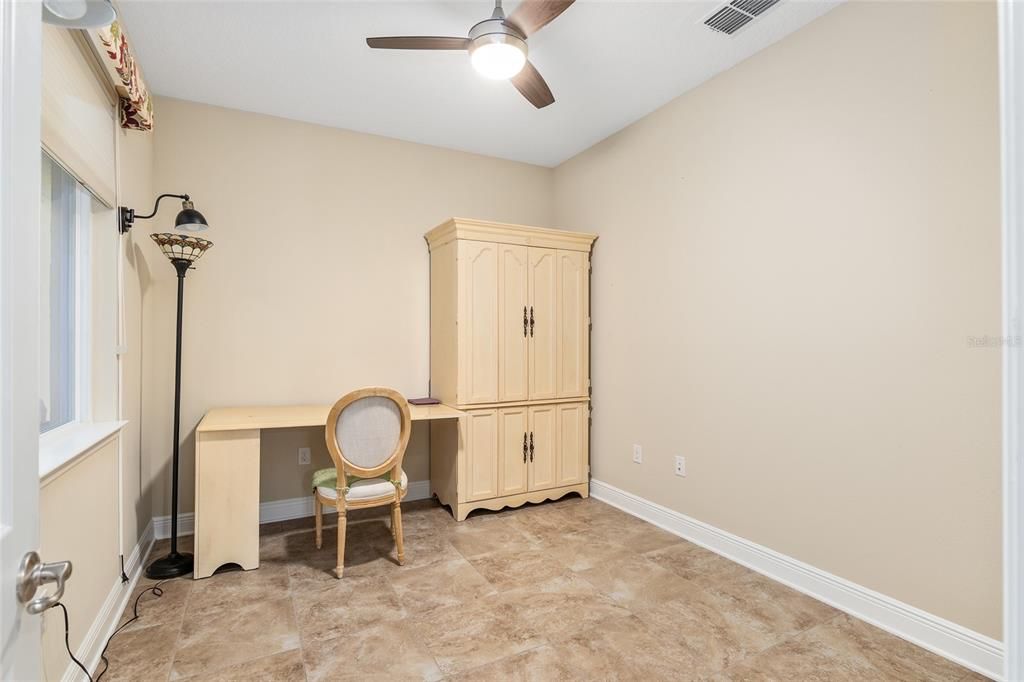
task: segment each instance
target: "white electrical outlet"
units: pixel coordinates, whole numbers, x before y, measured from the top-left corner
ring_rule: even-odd
[[[686,475],[686,464],[685,457],[681,456],[675,456],[675,475],[685,477]]]
[[[642,463],[642,449],[640,445],[634,444],[633,447],[633,454],[632,458],[634,463]]]
[[[298,448],[298,465],[309,465],[311,462],[311,451],[309,447]]]

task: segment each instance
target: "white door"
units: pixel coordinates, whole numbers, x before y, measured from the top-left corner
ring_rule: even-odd
[[[38,0],[0,2],[0,680],[41,679],[41,616],[28,614],[16,596],[16,580],[23,555],[38,548],[38,504],[39,482],[38,455],[39,418],[37,377],[39,284],[40,138],[40,78],[41,12]]]

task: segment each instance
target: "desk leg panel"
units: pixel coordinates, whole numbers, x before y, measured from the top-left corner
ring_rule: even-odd
[[[430,422],[430,470],[431,490],[441,503],[450,506],[455,514],[455,506],[459,503],[458,492],[460,488],[458,477],[463,467],[460,463],[464,436],[464,419],[444,419]]]
[[[259,568],[259,504],[260,430],[201,432],[196,435],[195,498],[194,579],[209,577],[218,568],[227,563],[236,563],[246,570]]]

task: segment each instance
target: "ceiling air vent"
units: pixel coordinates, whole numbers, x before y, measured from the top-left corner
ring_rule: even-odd
[[[730,35],[734,34],[741,28],[779,2],[779,0],[732,0],[728,4],[719,8],[702,22],[713,30]]]

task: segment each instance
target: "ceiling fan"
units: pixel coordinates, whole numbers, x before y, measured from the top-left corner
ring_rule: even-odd
[[[468,37],[406,36],[366,38],[367,45],[372,48],[386,49],[437,50],[468,50],[473,67],[485,77],[496,79],[509,79],[519,92],[537,108],[546,107],[555,101],[550,89],[541,75],[527,59],[527,39],[565,11],[575,0],[522,0],[512,13],[506,17],[500,0],[496,0],[493,15],[469,28]]]

